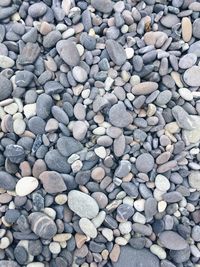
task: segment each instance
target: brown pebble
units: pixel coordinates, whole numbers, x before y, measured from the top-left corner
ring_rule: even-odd
[[[47,170],[46,163],[43,161],[45,160],[39,159],[37,160],[36,160],[33,166],[32,173],[34,177],[39,178],[39,175],[43,172]]]
[[[21,176],[23,177],[27,176],[31,176],[31,169],[30,165],[28,161],[25,161],[21,162],[19,167],[20,167],[21,172]]]
[[[110,256],[111,261],[113,262],[117,262],[120,255],[120,246],[117,244],[115,244],[109,256]]]
[[[91,175],[92,179],[96,181],[101,181],[105,176],[105,170],[101,167],[97,167],[93,169]]]
[[[86,236],[82,234],[76,233],[75,236],[75,240],[77,248],[81,248],[85,243],[87,239],[87,237]]]
[[[158,164],[162,164],[166,163],[169,159],[171,155],[171,153],[167,151],[159,155],[156,159],[156,163]]]

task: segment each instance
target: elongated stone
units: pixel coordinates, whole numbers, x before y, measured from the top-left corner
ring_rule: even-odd
[[[135,95],[147,95],[153,92],[158,89],[158,84],[154,82],[145,82],[138,84],[134,86],[133,85],[132,92]]]

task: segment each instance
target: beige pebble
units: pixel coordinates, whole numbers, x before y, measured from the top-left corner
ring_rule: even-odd
[[[82,234],[76,233],[75,236],[75,240],[77,248],[81,248],[85,243],[87,239],[87,237],[86,236]]]
[[[12,103],[4,107],[4,111],[9,114],[12,115],[14,115],[18,110],[18,105],[16,103]]]
[[[27,119],[28,119],[36,115],[36,103],[32,103],[34,104],[28,104],[24,106],[24,114]]]
[[[99,147],[94,149],[95,154],[100,158],[104,159],[105,158],[107,153],[106,154],[106,149],[102,146]]]
[[[109,256],[110,256],[111,261],[113,262],[117,262],[120,255],[120,246],[117,244],[115,244]]]
[[[33,177],[27,176],[29,177],[24,177],[19,180],[18,181],[16,185],[16,194],[19,196],[25,196],[29,194],[35,190],[38,186],[38,184],[39,184],[37,179]]]
[[[55,202],[59,205],[64,205],[67,201],[67,195],[64,194],[60,194],[55,197]]]
[[[72,236],[70,233],[60,233],[62,234],[57,234],[53,237],[53,241],[58,242],[64,242],[70,239]]]
[[[3,237],[0,241],[0,249],[6,249],[10,244],[10,239],[9,241],[8,237]]]
[[[93,169],[91,175],[92,179],[96,181],[100,181],[104,178],[105,174],[105,170],[101,167],[97,167]]]
[[[19,135],[23,134],[26,128],[26,124],[24,120],[20,119],[15,119],[17,120],[14,120],[13,126],[14,132],[18,135]]]
[[[166,202],[162,200],[163,201],[159,201],[158,204],[158,210],[160,213],[165,211],[166,207],[167,207],[167,203]]]
[[[85,218],[81,218],[79,222],[79,225],[81,229],[85,235],[91,238],[95,238],[97,235],[97,231],[94,225],[89,219]]]
[[[9,68],[13,67],[15,63],[14,60],[6,56],[2,55],[0,55],[0,68],[6,69]]]
[[[182,37],[185,42],[189,42],[192,36],[192,25],[191,20],[187,17],[183,17],[182,20]]]

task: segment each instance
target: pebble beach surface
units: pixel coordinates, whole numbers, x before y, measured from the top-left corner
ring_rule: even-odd
[[[112,0],[0,0],[0,267],[200,267],[200,98],[200,1],[190,0]]]

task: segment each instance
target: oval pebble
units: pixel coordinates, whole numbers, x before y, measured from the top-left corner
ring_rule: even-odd
[[[17,182],[16,187],[16,194],[19,196],[25,196],[29,194],[35,190],[38,186],[38,184],[39,184],[37,179],[33,177],[24,177],[22,178]]]

